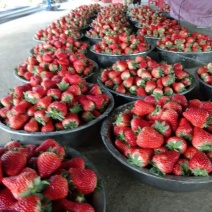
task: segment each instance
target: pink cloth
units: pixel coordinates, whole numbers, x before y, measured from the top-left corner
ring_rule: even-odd
[[[170,15],[174,18],[178,20],[182,20],[187,21],[198,26],[211,27],[212,27],[212,0],[167,0],[167,1],[171,8],[170,13]]]

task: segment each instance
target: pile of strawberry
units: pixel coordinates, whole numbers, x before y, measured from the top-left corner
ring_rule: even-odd
[[[64,51],[65,52],[69,52],[78,53],[76,52],[82,53],[86,53],[88,47],[88,43],[82,42],[75,40],[72,38],[68,38],[68,40],[61,39],[48,41],[44,43],[39,43],[32,49],[31,53],[34,55],[39,55],[54,52],[58,49],[60,49]]]
[[[56,75],[50,79],[45,77],[42,81],[35,79],[26,84],[14,87],[11,93],[1,99],[2,108],[0,110],[0,116],[2,123],[14,130],[23,130],[29,132],[50,132],[62,130],[70,130],[86,124],[91,121],[99,117],[106,109],[110,101],[109,96],[103,92],[97,84],[87,85],[85,80],[78,75],[67,74],[64,76]]]
[[[89,59],[83,54],[77,53],[67,52],[62,49],[58,49],[55,51],[49,51],[46,53],[35,55],[29,56],[27,60],[25,60],[23,64],[17,66],[16,71],[17,75],[22,78],[28,81],[35,79],[33,78],[35,77],[40,79],[47,78],[51,79],[52,77],[56,75],[65,76],[65,74],[77,74],[81,76],[82,77],[86,77],[92,74],[95,70],[95,66],[93,61]],[[48,47],[49,45],[44,44],[44,46]]]
[[[164,19],[166,17],[161,14],[154,12],[154,10],[153,10],[147,6],[144,6],[143,10],[142,7],[133,8],[129,13],[131,20],[133,21],[150,20]]]
[[[86,34],[87,36],[93,38],[102,38],[106,36],[108,36],[120,34],[124,32],[127,32],[127,34],[130,34],[131,30],[129,27],[130,24],[129,23],[126,18],[126,16],[122,13],[118,14],[106,15],[99,14],[95,20],[94,19],[91,25],[92,27],[93,28],[86,32]]]
[[[152,96],[147,97],[143,100],[138,100],[117,114],[115,120],[113,127],[114,141],[116,148],[128,158],[129,162],[139,167],[147,167],[151,173],[162,175],[169,174],[180,176],[185,175],[206,176],[212,172],[212,163],[210,159],[212,158],[212,102],[209,101],[205,102],[195,99],[189,101],[182,95],[176,94],[171,97],[164,96],[157,100]]]
[[[206,83],[210,85],[212,85],[212,62],[211,62],[207,64],[202,67],[200,67],[197,69],[197,73],[200,78],[201,79]]]
[[[170,12],[170,6],[167,4],[159,8],[160,12]]]
[[[102,6],[100,4],[96,3],[97,4],[83,5],[79,6],[78,9],[84,12],[87,11],[88,11],[90,17],[91,16],[96,15],[102,8]]]
[[[128,8],[128,6],[121,3],[114,3],[107,6],[108,7],[103,7],[100,11],[101,15],[102,14],[108,13],[108,11],[114,14],[114,13],[118,14],[122,13],[127,12]]]
[[[171,34],[175,32],[178,32],[183,29],[182,28],[177,22],[176,20],[164,19],[166,20],[154,21],[141,21],[139,22],[139,26],[142,26],[142,28],[138,30],[137,34],[145,36],[158,38],[163,37],[169,34]]]
[[[149,45],[144,37],[140,35],[133,35],[135,34],[128,35],[126,32],[121,34],[113,36],[105,36],[99,43],[95,44],[92,48],[95,52],[104,54],[115,55],[126,55],[140,53],[145,51],[149,49]]]
[[[179,31],[181,32],[174,32],[171,34],[166,35],[165,37],[161,38],[161,40],[157,41],[157,46],[162,49],[165,49],[170,51],[181,52],[207,52],[212,50],[212,40],[211,40],[209,35],[203,34],[196,32],[190,34],[187,29],[183,28]]]
[[[57,26],[59,25],[53,22],[52,24],[44,29],[38,30],[34,36],[35,39],[42,41],[57,40],[60,38],[67,40],[68,38],[72,38],[77,39],[81,37],[81,35],[78,29],[79,28],[73,27],[74,26],[67,24],[69,25]]]
[[[128,95],[143,96],[151,95],[152,94],[158,98],[164,95],[169,96],[173,95],[175,93],[180,93],[185,91],[192,85],[194,78],[187,72],[183,70],[183,66],[181,64],[177,63],[173,65],[169,65],[164,63],[158,63],[153,60],[149,57],[143,58],[139,56],[134,59],[129,59],[125,61],[120,60],[113,64],[114,65],[110,68],[105,69],[101,72],[100,79],[103,84],[109,88],[119,93]]]
[[[0,182],[1,186],[0,191],[0,212],[13,211],[27,212],[48,211],[58,211],[63,212],[68,211],[77,212],[81,211],[86,212],[86,211],[93,212],[95,211],[92,205],[87,202],[87,197],[93,193],[97,187],[98,178],[95,172],[87,167],[87,165],[82,157],[70,157],[70,155],[66,153],[65,149],[52,139],[47,139],[38,146],[32,144],[22,145],[17,141],[10,141],[5,146],[0,148],[0,154],[1,158],[0,163]]]

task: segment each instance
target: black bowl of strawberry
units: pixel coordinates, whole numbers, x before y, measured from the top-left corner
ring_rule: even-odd
[[[145,58],[138,56],[135,59],[119,60],[115,63],[109,68],[103,69],[99,74],[97,78],[97,82],[101,87],[106,89],[114,95],[116,105],[123,105],[121,104],[141,99],[150,95],[154,95],[158,97],[165,95],[166,96],[171,96],[177,93],[185,95],[189,94],[193,91],[196,86],[196,82],[194,77],[186,71],[184,70],[182,65],[178,63],[171,65],[163,63],[159,63],[155,61],[148,56]]]
[[[212,184],[212,164],[211,159],[212,151],[212,139],[211,122],[211,114],[212,102],[202,102],[196,99],[188,101],[183,95],[177,94],[171,97],[163,97],[157,100],[153,97],[128,103],[116,109],[102,124],[101,133],[102,139],[107,149],[120,163],[138,179],[142,182],[160,189],[175,192],[181,192],[192,191],[206,188]]]
[[[1,199],[4,198],[5,202],[1,204],[1,211],[46,211],[59,211],[63,212],[71,210],[75,211],[106,212],[106,200],[104,186],[102,185],[100,176],[95,167],[90,161],[79,152],[69,147],[61,146],[55,139],[46,139],[38,146],[32,144],[22,145],[19,141],[15,140],[8,142],[1,148],[2,164],[2,184],[0,190],[0,195]],[[44,203],[44,199],[49,200]]]
[[[143,36],[131,34],[132,35],[127,35],[127,33],[123,33],[123,34],[112,36],[105,36],[103,40],[95,45],[94,45],[90,47],[90,51],[96,58],[100,66],[105,67],[109,67],[113,65],[116,61],[121,60],[133,59],[138,56],[145,57],[155,48],[151,45],[147,43],[147,42]]]
[[[27,144],[33,140],[34,144],[38,144],[43,140],[47,138],[53,138],[62,144],[73,147],[87,145],[94,145],[99,131],[102,121],[112,110],[114,106],[114,100],[110,92],[100,88],[97,84],[86,84],[86,81],[78,75],[72,75],[61,78],[57,76],[51,79],[47,79],[39,84],[33,86],[29,83],[17,86],[13,88],[13,92],[1,99],[1,115],[0,129],[8,133],[11,138],[21,140],[22,142]]]
[[[212,64],[211,62],[201,67],[197,68],[196,73],[195,71],[195,76],[197,80],[199,83],[199,90],[201,94],[207,100],[211,100],[212,98],[212,74],[211,76],[212,70]]]
[[[98,64],[92,60],[87,58],[84,54],[71,52],[64,52],[61,50],[57,50],[51,52],[29,56],[22,64],[18,65],[14,71],[15,77],[25,83],[31,82],[35,80],[42,81],[45,77],[50,79],[56,75],[64,76],[67,74],[78,74],[89,82],[93,82],[93,74],[99,70]]]
[[[175,63],[180,63],[186,68],[191,68],[204,65],[205,64],[210,62],[212,57],[212,43],[210,39],[210,36],[204,34],[200,34],[196,32],[195,32],[191,34],[185,29],[184,29],[177,33],[172,33],[171,35],[167,35],[160,40],[156,42],[156,47],[159,52],[158,52],[160,59],[172,64]]]

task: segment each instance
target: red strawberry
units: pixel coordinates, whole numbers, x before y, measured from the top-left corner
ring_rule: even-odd
[[[20,130],[28,120],[29,118],[30,117],[26,114],[22,114],[20,115],[11,115],[7,118],[9,119],[8,122],[8,126],[13,129],[16,130]]]
[[[41,202],[39,197],[35,195],[30,195],[32,196],[29,196],[15,203],[5,210],[11,212],[17,211],[26,212],[36,212],[42,210],[41,207]]]
[[[101,94],[99,95],[94,96],[92,95],[86,95],[86,98],[89,100],[94,102],[96,110],[97,109],[102,109],[104,106],[105,101],[102,95]]]
[[[181,153],[182,154],[186,151],[187,147],[187,142],[182,138],[175,136],[171,136],[173,137],[169,137],[167,141],[166,148],[167,146],[169,150],[173,150]]]
[[[130,77],[128,78],[123,81],[123,85],[127,88],[130,88],[134,83],[134,77]]]
[[[50,96],[46,96],[44,97],[39,100],[38,101],[36,105],[36,106],[39,110],[43,109],[47,109],[50,104],[52,101],[52,97]]]
[[[38,157],[37,164],[39,174],[42,178],[46,178],[48,177],[54,172],[61,166],[61,161],[60,157],[56,154],[52,152],[43,152],[45,153],[41,153]]]
[[[68,113],[66,117],[62,120],[62,125],[64,129],[69,130],[76,128],[80,125],[80,121],[78,115],[74,113]]]
[[[1,158],[2,162],[2,164],[3,172],[10,176],[12,176],[16,175],[25,167],[26,163],[26,156],[23,154],[19,152],[11,151],[9,151],[4,154],[3,154]]]
[[[190,174],[188,164],[189,161],[186,159],[182,159],[180,158],[174,166],[173,170],[173,174],[177,176],[183,176],[188,175]]]
[[[194,131],[192,141],[192,145],[196,148],[201,151],[212,151],[212,134],[198,127],[194,127]]]
[[[136,134],[132,131],[134,130],[129,129],[127,130],[126,130],[121,134],[119,134],[118,138],[123,141],[130,145],[132,147],[137,146],[136,141]]]
[[[185,118],[181,118],[179,122],[179,124],[175,132],[176,136],[183,138],[186,140],[191,141],[193,133],[193,129],[190,124],[188,120]]]
[[[51,200],[56,200],[66,198],[68,194],[69,189],[68,188],[68,183],[67,179],[66,179],[60,175],[54,175],[50,177],[48,181],[49,183],[49,184],[45,189],[43,192],[43,195]]]
[[[190,108],[184,112],[183,111],[183,115],[193,126],[202,128],[207,127],[210,123],[211,125],[212,120],[209,113],[206,110],[193,107],[191,108]]]
[[[159,121],[156,120],[152,126],[154,129],[164,136],[164,137],[169,138],[172,132],[172,129],[170,124],[166,121],[161,121],[157,120]]]
[[[124,154],[126,151],[126,150],[130,148],[129,145],[118,139],[116,139],[114,143],[116,148],[122,153]]]
[[[70,168],[69,171],[72,177],[71,178],[71,182],[75,187],[77,190],[83,194],[88,194],[92,193],[95,189],[97,185],[97,176],[93,170],[87,169]]]
[[[210,160],[205,153],[199,151],[190,159],[189,163],[189,167],[194,175],[197,176],[208,176],[212,171],[212,164]]]
[[[151,113],[147,115],[147,119],[150,120],[160,120],[161,114],[162,114],[162,110],[160,106],[158,105],[157,104],[155,110]]]
[[[8,149],[6,150],[11,150],[12,149],[21,147],[21,145],[19,141],[14,140],[7,142],[4,146],[4,148]]]
[[[120,60],[118,61],[112,66],[113,70],[122,72],[128,68],[128,65],[126,61],[122,61]]]
[[[118,85],[115,90],[116,92],[124,94],[126,93],[126,89],[123,84],[119,85]]]
[[[102,94],[102,92],[100,86],[97,84],[92,84],[90,88],[89,87],[89,92],[87,92],[91,95],[97,95]]]
[[[69,91],[64,91],[61,96],[61,101],[68,103],[71,103],[73,101],[74,97],[74,95]]]
[[[19,200],[28,196],[35,193],[37,188],[39,187],[36,187],[40,185],[44,185],[45,182],[41,182],[40,179],[35,170],[32,169],[27,167],[28,168],[23,169],[21,173],[17,175],[8,177],[4,177],[2,181],[5,186],[10,190],[15,198]]]
[[[68,110],[67,112],[67,106],[65,102],[55,101],[53,102],[48,106],[46,115],[48,116],[46,117],[50,117],[54,119],[62,121],[67,114]]]
[[[132,148],[130,148],[126,150],[124,154],[127,155],[128,159],[128,162],[139,167],[145,167],[149,164],[149,160],[150,161],[153,154],[153,150],[151,149]]]
[[[139,132],[143,127],[150,126],[150,123],[144,119],[143,119],[139,117],[135,117],[131,119],[130,125],[132,130],[135,131]]]
[[[164,142],[164,137],[154,129],[150,127],[144,127],[139,133],[137,137],[137,141],[136,142],[139,147],[144,148],[156,148],[161,147]]]
[[[87,203],[83,203],[73,202],[66,199],[62,199],[61,201],[60,199],[60,203],[63,209],[68,212],[95,212],[94,208],[89,204]]]
[[[41,94],[35,91],[27,91],[24,93],[24,97],[26,100],[27,101],[33,104],[36,104],[41,97],[43,96],[39,95]]]
[[[54,148],[52,147],[56,147],[60,145],[53,139],[50,138],[45,140],[36,148],[35,152],[37,155],[43,152],[49,151],[47,150]]]
[[[175,151],[166,151],[168,152],[161,153],[153,156],[152,160],[153,166],[150,170],[150,174],[151,173],[159,175],[163,175],[171,173],[173,170],[174,166],[178,160],[180,156],[180,153]]]
[[[39,125],[35,118],[31,118],[24,126],[23,129],[28,132],[38,132],[39,130]]]
[[[177,114],[181,114],[182,112],[182,106],[176,102],[168,102],[164,104],[163,109],[172,109],[176,111],[177,112],[179,113]]]
[[[54,100],[60,100],[61,98],[62,93],[60,89],[54,88],[50,88],[47,92],[47,96],[51,96]]]
[[[17,200],[14,197],[11,192],[8,188],[3,188],[5,189],[0,190],[0,210],[6,209],[7,208],[14,204]]]
[[[130,118],[131,118],[130,114],[126,113],[122,112],[124,113],[119,113],[116,118],[115,123],[114,121],[115,125],[116,125],[120,127],[123,127],[131,125],[130,124]]]
[[[134,105],[132,109],[132,113],[138,116],[144,116],[149,114],[155,110],[155,107],[151,104],[147,102],[146,102],[143,100],[137,100]]]
[[[163,120],[169,122],[171,125],[173,130],[175,131],[177,129],[178,123],[178,113],[176,111],[171,109],[168,109],[164,111],[163,112],[161,116],[161,120]]]
[[[161,78],[162,82],[162,85],[166,87],[167,86],[168,86],[172,85],[175,81],[175,77],[172,73],[172,75],[168,75]]]
[[[69,91],[75,96],[81,95],[82,93],[80,86],[76,84],[77,85],[71,85],[68,89],[67,91]]]
[[[43,110],[39,110],[35,112],[34,115],[35,120],[39,123],[43,125],[45,125],[50,119],[50,118],[46,116],[46,112]]]
[[[199,150],[192,146],[188,146],[186,150],[183,155],[185,158],[190,160],[196,153],[196,152],[200,151]]]
[[[0,102],[1,100],[1,104],[5,107],[8,106],[12,104],[13,94],[12,93],[8,95],[2,98],[1,98]]]
[[[72,158],[68,160],[63,162],[61,166],[61,168],[63,168],[67,170],[71,168],[74,168],[85,169],[85,162],[82,157],[75,157],[73,158]]]
[[[55,131],[55,127],[53,121],[51,120],[49,120],[46,124],[42,126],[40,131],[43,132],[51,132]]]

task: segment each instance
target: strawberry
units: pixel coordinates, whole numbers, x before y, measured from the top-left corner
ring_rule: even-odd
[[[76,74],[73,75],[69,74],[71,75],[66,75],[67,78],[70,85],[81,85],[85,83],[85,80],[83,78]]]
[[[137,100],[134,105],[132,109],[132,113],[138,116],[144,116],[149,114],[155,110],[155,107],[151,104],[147,102],[146,102],[143,100]]]
[[[30,195],[32,196],[29,196],[19,201],[18,201],[12,205],[8,208],[7,207],[7,211],[15,211],[30,212],[28,211],[32,212],[36,212],[42,210],[41,206],[41,202],[39,197],[35,195]]]
[[[160,78],[165,75],[164,74],[163,68],[159,67],[156,67],[152,69],[151,72],[152,76],[155,78]]]
[[[104,106],[105,101],[102,95],[101,94],[99,95],[94,96],[92,95],[86,95],[86,98],[91,101],[94,102],[96,110],[97,109],[102,109]]]
[[[132,148],[130,148],[126,150],[124,154],[128,157],[128,162],[131,164],[135,165],[139,167],[146,167],[148,165],[151,158],[153,154],[153,150],[151,149]]]
[[[85,160],[84,162],[83,158],[79,157],[76,157],[72,158],[63,162],[61,166],[61,168],[63,168],[67,170],[71,168],[74,168],[85,169]]]
[[[136,142],[139,147],[144,148],[156,148],[161,147],[164,142],[164,137],[154,129],[150,127],[144,127],[139,133],[137,137],[137,138]]]
[[[130,77],[128,78],[124,80],[123,79],[123,84],[126,88],[130,88],[134,83],[134,77]]]
[[[61,101],[68,103],[71,103],[73,101],[74,97],[74,95],[69,91],[64,91],[61,96]]]
[[[11,93],[6,96],[0,99],[2,100],[0,100],[1,104],[5,107],[8,106],[12,104],[13,94]]]
[[[212,120],[209,113],[206,110],[193,107],[190,108],[184,112],[183,111],[183,115],[193,126],[202,128],[207,127],[210,123],[211,125]]]
[[[190,124],[188,120],[185,118],[181,118],[179,122],[179,124],[175,132],[176,136],[180,137],[186,140],[191,141],[193,133],[193,129]]]
[[[12,115],[7,118],[9,119],[7,125],[11,128],[15,130],[20,130],[28,120],[29,118],[30,117],[26,114],[23,114],[19,115]]]
[[[21,145],[19,141],[13,140],[8,142],[4,145],[4,149],[5,148],[8,150],[12,150],[12,149],[21,147]]]
[[[124,113],[119,113],[117,116],[115,121],[114,124],[120,127],[130,126],[130,118],[131,118],[130,114],[126,113],[122,112]]]
[[[174,93],[173,89],[170,87],[164,87],[163,91],[164,89],[164,95],[168,96],[172,96]]]
[[[175,131],[177,129],[178,123],[178,113],[174,110],[170,109],[166,109],[168,110],[163,111],[163,113],[162,113],[160,118],[162,119],[160,120],[166,121],[171,124],[172,129]]]
[[[76,84],[72,85],[69,87],[67,91],[69,91],[75,96],[81,95],[82,93],[80,86]]]
[[[95,108],[95,103],[93,101],[85,99],[79,99],[79,101],[84,111],[93,111]]]
[[[61,98],[62,93],[60,89],[54,88],[50,88],[47,92],[47,96],[51,96],[52,98],[53,99],[59,101]]]
[[[35,118],[31,118],[24,126],[23,129],[28,132],[39,132],[39,125]]]
[[[11,192],[8,188],[5,188],[1,190],[0,193],[0,210],[2,210],[7,208],[14,204],[17,200],[14,197]]]
[[[70,212],[95,212],[94,208],[89,204],[87,203],[81,203],[70,201],[66,199],[59,200],[60,202],[60,204],[65,211]]]
[[[45,125],[45,123],[47,123],[50,119],[50,118],[46,116],[46,112],[43,110],[39,110],[35,112],[34,115],[35,120],[39,123],[43,125]]]
[[[95,119],[96,118],[93,114],[92,112],[88,111],[84,111],[82,114],[82,120],[86,123],[87,123]]]
[[[211,133],[208,132],[198,127],[194,127],[194,131],[192,141],[192,145],[196,148],[201,151],[211,151],[212,149],[212,137]]]
[[[62,120],[62,125],[64,129],[69,130],[76,128],[80,125],[80,121],[78,115],[75,113],[68,113],[66,117]]]
[[[188,146],[186,150],[183,155],[185,158],[190,160],[195,154],[195,153],[199,151],[199,150],[192,146]]]
[[[182,138],[175,136],[171,136],[173,137],[169,137],[167,141],[165,142],[167,142],[166,146],[169,150],[173,150],[181,153],[182,154],[186,151],[187,147],[187,142]]]
[[[60,145],[53,139],[50,138],[45,140],[36,148],[35,152],[37,155],[43,152],[45,152],[54,147],[56,147]]]
[[[114,143],[116,148],[123,154],[127,151],[126,150],[130,148],[129,145],[118,139],[116,139]]]
[[[55,127],[53,122],[51,121],[53,120],[49,120],[46,124],[42,126],[40,131],[43,132],[51,132],[55,131]]]
[[[212,164],[210,160],[205,153],[198,151],[190,160],[188,165],[192,172],[195,176],[208,176],[212,171]]]
[[[172,75],[167,75],[162,77],[161,80],[162,80],[162,84],[164,87],[172,85],[175,81],[175,75],[171,74]]]
[[[164,137],[169,138],[172,132],[172,131],[171,127],[169,123],[165,121],[158,121],[156,120],[152,126],[154,129],[164,136]]]
[[[156,84],[153,80],[149,80],[151,81],[147,81],[145,86],[145,90],[148,94],[152,94],[153,90],[155,89],[157,85]]]
[[[170,109],[174,110],[179,114],[183,113],[182,112],[182,106],[176,102],[168,102],[164,104],[163,107],[164,111],[166,109]]]
[[[70,167],[69,172],[71,175],[71,182],[77,190],[83,194],[88,194],[92,193],[95,189],[97,185],[97,177],[94,171],[89,169],[81,169],[75,168],[71,168]]]
[[[23,169],[21,173],[15,176],[5,177],[4,177],[2,181],[5,186],[11,191],[14,197],[18,200],[25,198],[30,195],[35,193],[38,191],[43,188],[46,182],[44,181],[40,181],[40,177],[37,175],[36,171],[32,169],[27,167],[28,168]]]
[[[47,117],[52,117],[50,118],[58,120],[62,121],[67,114],[68,110],[67,111],[67,106],[65,102],[55,101],[51,103],[50,104],[47,109],[47,114],[46,112]]]
[[[150,126],[150,123],[144,119],[137,117],[133,117],[130,122],[131,129],[136,132],[139,132],[143,127]]]
[[[113,70],[122,72],[128,68],[128,65],[126,61],[122,61],[120,60],[116,62],[112,67]]]
[[[52,97],[50,96],[46,96],[44,97],[39,100],[38,101],[36,105],[36,106],[39,110],[43,109],[47,109],[50,104],[52,101]]]
[[[13,151],[9,151],[4,154],[3,154],[1,158],[2,164],[2,166],[3,172],[10,176],[13,176],[18,174],[26,165],[26,156],[23,154],[19,152]]]
[[[124,131],[122,131],[124,132],[118,135],[118,140],[119,138],[122,142],[123,141],[132,147],[136,146],[137,145],[136,142],[136,134],[130,129]]]
[[[177,176],[182,176],[189,175],[190,173],[189,169],[188,164],[189,161],[186,159],[180,158],[176,163],[174,166],[173,170],[173,174]]]
[[[97,84],[92,84],[90,88],[89,89],[89,90],[88,94],[93,95],[97,95],[102,94],[102,91],[99,85]]]
[[[174,166],[178,160],[180,156],[180,153],[175,151],[166,151],[168,152],[161,153],[153,156],[152,161],[153,166],[150,170],[149,169],[150,173],[158,175],[163,175],[171,173],[173,170]]]
[[[181,93],[185,91],[186,90],[185,85],[181,82],[176,82],[172,84],[172,86],[173,90],[177,93]]]
[[[56,200],[66,198],[68,194],[68,183],[67,179],[66,179],[60,175],[54,175],[50,177],[48,181],[49,183],[49,184],[45,189],[43,192],[43,195],[51,200]]]
[[[60,157],[56,154],[52,152],[44,152],[39,155],[37,161],[37,165],[39,174],[41,177],[42,178],[46,178],[50,176],[54,172],[61,166],[61,161]]]
[[[186,107],[188,104],[188,102],[185,96],[183,95],[178,94],[174,94],[171,98],[171,99],[179,104],[184,107]]]
[[[41,97],[42,97],[38,92],[34,91],[27,91],[24,93],[24,97],[26,100],[27,101],[33,104],[36,104]]]
[[[118,85],[115,90],[116,92],[124,94],[126,93],[126,89],[123,84],[119,85]]]
[[[160,120],[161,114],[162,114],[162,110],[160,106],[158,105],[157,104],[155,110],[151,113],[147,115],[147,119],[150,120]]]

